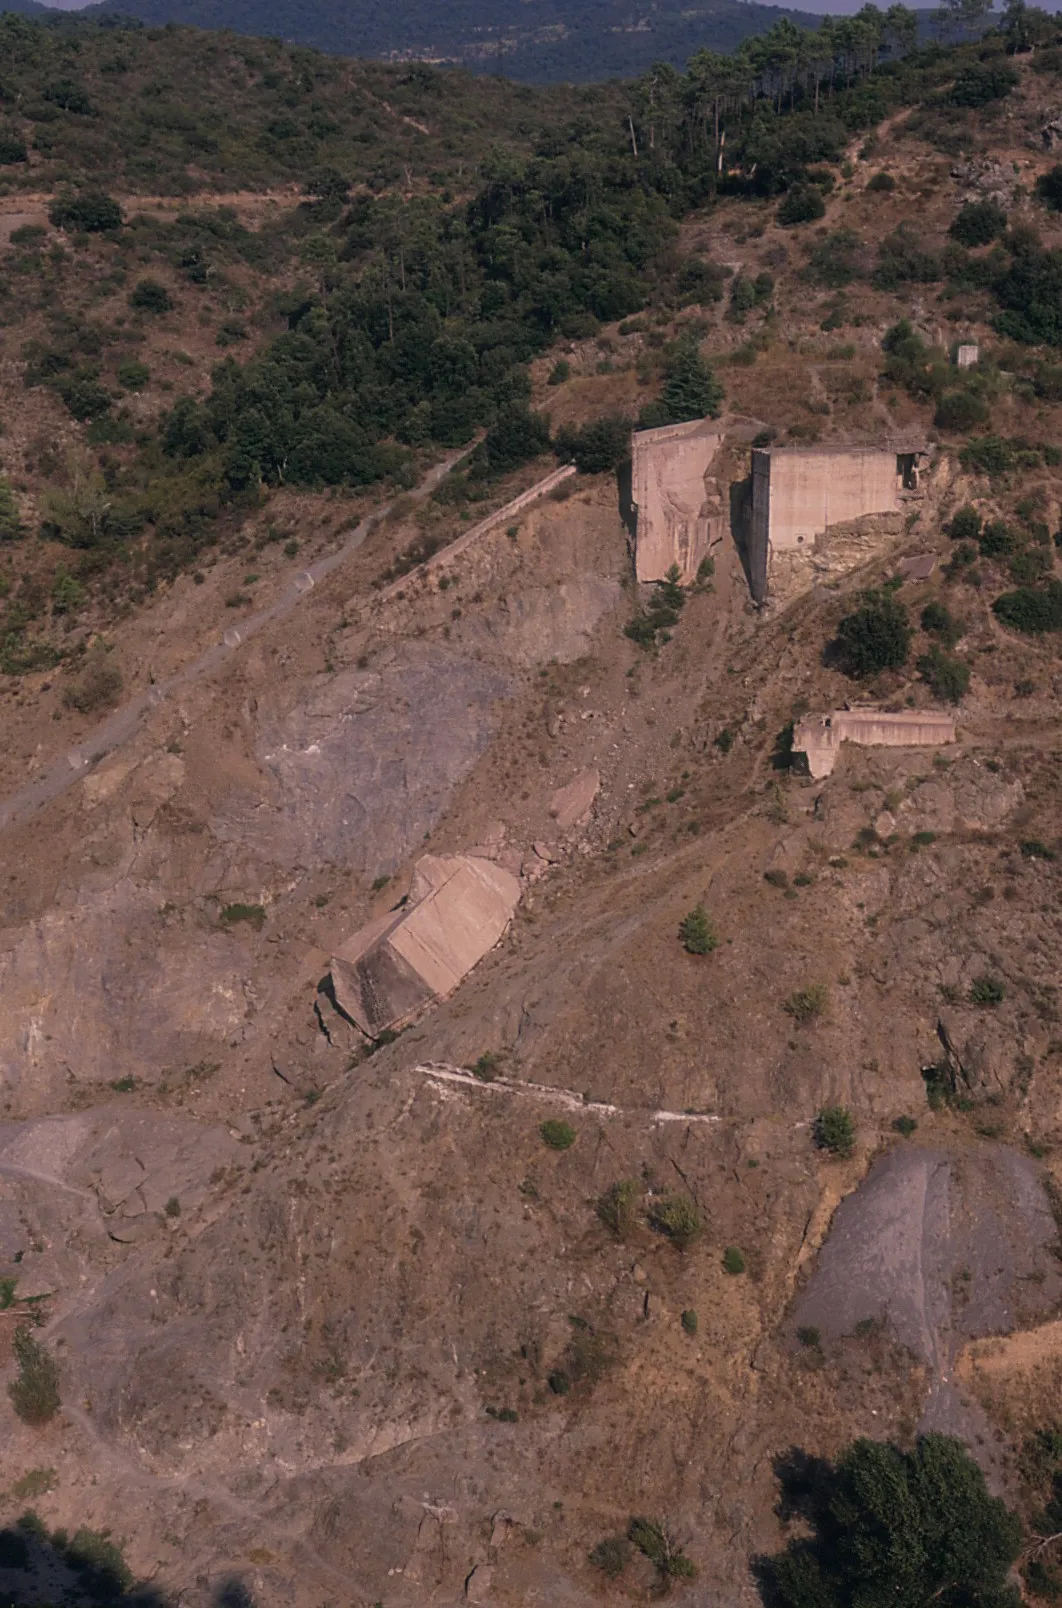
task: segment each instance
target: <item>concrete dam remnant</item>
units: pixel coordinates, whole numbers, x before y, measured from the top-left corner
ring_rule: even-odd
[[[340,1010],[369,1038],[407,1024],[426,1007],[447,997],[505,933],[520,899],[519,879],[496,863],[473,855],[428,856],[417,861],[408,897],[402,906],[367,924],[338,950],[330,962],[334,999]]]
[[[809,773],[814,780],[822,779],[832,774],[843,742],[848,741],[867,746],[909,747],[946,745],[956,741],[955,721],[951,715],[937,711],[905,711],[890,713],[869,707],[804,716],[794,727],[793,752],[805,755]]]
[[[692,583],[712,541],[722,536],[722,502],[720,488],[707,477],[723,440],[723,429],[709,418],[634,433],[632,437],[632,477],[631,498],[637,510],[636,541],[636,571],[638,582],[663,581],[673,565],[677,565],[683,585]]]
[[[926,448],[900,442],[872,446],[822,445],[752,449],[751,490],[748,526],[748,570],[753,597],[760,603],[766,598],[770,565],[776,555],[809,549],[832,528],[871,516],[899,515],[906,501],[918,491],[919,462]]]

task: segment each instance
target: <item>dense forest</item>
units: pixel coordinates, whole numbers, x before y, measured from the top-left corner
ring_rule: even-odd
[[[9,173],[18,173],[27,137],[51,163],[60,192],[51,216],[75,240],[96,240],[121,274],[157,256],[190,288],[221,284],[240,262],[279,276],[268,314],[277,333],[241,362],[239,316],[220,328],[218,344],[228,344],[207,397],[179,396],[156,431],[132,431],[100,373],[111,332],[53,315],[50,336],[27,346],[26,384],[51,387],[104,453],[105,498],[89,476],[81,494],[52,499],[48,533],[107,562],[141,531],[150,576],[174,571],[213,539],[218,514],[277,485],[411,484],[426,454],[483,439],[449,487],[453,494],[512,469],[548,446],[548,429],[529,409],[529,361],[560,337],[577,339],[653,305],[664,310],[722,300],[727,277],[719,265],[677,250],[679,220],[720,194],[779,199],[779,220],[793,225],[820,217],[849,140],[899,107],[916,105],[944,142],[954,126],[1006,100],[1016,80],[1010,54],[1057,25],[1013,0],[1003,28],[974,45],[918,47],[916,15],[899,5],[801,31],[785,20],[727,57],[699,51],[684,74],[662,65],[637,80],[566,100],[566,90],[474,93],[469,82],[420,63],[403,70],[342,63],[287,47],[196,34],[168,36],[189,49],[180,75],[157,59],[138,96],[108,94],[110,84],[134,82],[145,50],[168,44],[153,29],[43,28],[9,16],[0,25]],[[1033,236],[1008,236],[1003,216],[993,254],[975,256],[959,240],[935,257],[902,230],[882,242],[876,264],[860,266],[845,239],[828,235],[815,246],[810,272],[837,288],[868,272],[891,288],[943,279],[991,288],[1006,332],[1026,341],[1062,341],[1057,310],[1062,263]],[[223,209],[191,209],[166,222],[124,211],[100,189],[100,175],[117,149],[130,176],[182,183],[181,159],[234,184],[299,175],[303,199],[260,230],[248,229]],[[667,358],[686,406],[705,412],[715,384],[681,345]],[[388,180],[380,122],[397,116],[409,144],[402,186]],[[129,297],[142,318],[166,308],[168,292],[145,274]],[[210,88],[178,109],[179,84],[192,72]],[[498,124],[490,142],[470,123],[472,111]],[[735,281],[730,298],[761,295],[757,284]],[[649,423],[673,417],[666,390]],[[47,304],[48,259],[35,259]],[[919,386],[917,359],[907,367],[910,385]],[[221,129],[226,76],[230,103]]]
[[[253,35],[273,35],[336,54],[396,58],[418,57],[458,64],[479,72],[504,72],[507,77],[531,82],[586,81],[635,76],[659,60],[680,68],[703,45],[725,53],[784,18],[810,26],[816,19],[799,11],[740,0],[659,0],[649,9],[624,0],[537,0],[533,8],[518,0],[461,0],[443,7],[410,0],[397,7],[370,0],[353,8],[339,0],[319,0],[310,8],[294,0],[103,0],[102,10],[157,25],[170,22]]]

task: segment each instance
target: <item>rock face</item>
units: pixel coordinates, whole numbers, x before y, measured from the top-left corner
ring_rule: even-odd
[[[723,433],[712,421],[707,419],[635,433],[632,438],[632,498],[637,508],[636,571],[639,582],[663,581],[672,566],[677,565],[683,583],[694,580],[701,560],[707,554],[713,534],[713,517],[720,513],[717,487],[713,498],[705,479],[722,443]]]
[[[794,728],[793,750],[806,756],[808,769],[814,780],[829,776],[835,766],[842,742],[849,741],[868,746],[908,747],[941,745],[956,742],[955,719],[945,713],[930,711],[906,711],[891,713],[869,710],[837,710],[825,715],[803,717]]]
[[[366,926],[335,954],[331,968],[332,985],[339,1008],[370,1038],[400,1027],[430,1004],[447,996],[505,932],[521,895],[519,881],[511,873],[487,860],[463,856],[425,856],[417,864],[407,904]]]
[[[568,832],[587,818],[600,788],[600,774],[595,767],[580,772],[570,783],[554,792],[549,810],[561,832]]]

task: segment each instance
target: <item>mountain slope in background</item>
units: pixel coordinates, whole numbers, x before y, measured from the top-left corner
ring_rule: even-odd
[[[356,8],[334,0],[108,0],[85,14],[122,13],[155,25],[172,21],[205,28],[279,37],[341,55],[420,58],[457,63],[477,71],[502,71],[508,77],[526,81],[590,80],[638,74],[660,60],[681,67],[699,47],[726,52],[785,16],[806,27],[818,21],[808,13],[733,0],[704,0],[692,5],[673,0],[642,4],[632,0],[496,0],[488,9],[480,0],[458,0],[444,7],[417,0],[396,7],[377,0]]]

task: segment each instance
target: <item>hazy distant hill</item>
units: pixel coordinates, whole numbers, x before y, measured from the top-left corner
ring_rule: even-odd
[[[348,0],[107,0],[89,13],[121,12],[155,24],[169,21],[286,39],[340,54],[383,57],[418,57],[456,62],[479,71],[499,71],[523,81],[588,80],[636,74],[657,60],[682,65],[701,46],[725,52],[785,15],[808,27],[820,20],[804,12],[730,0],[519,0],[454,0],[442,6],[435,0],[403,0],[397,5],[374,0],[353,7]]]

